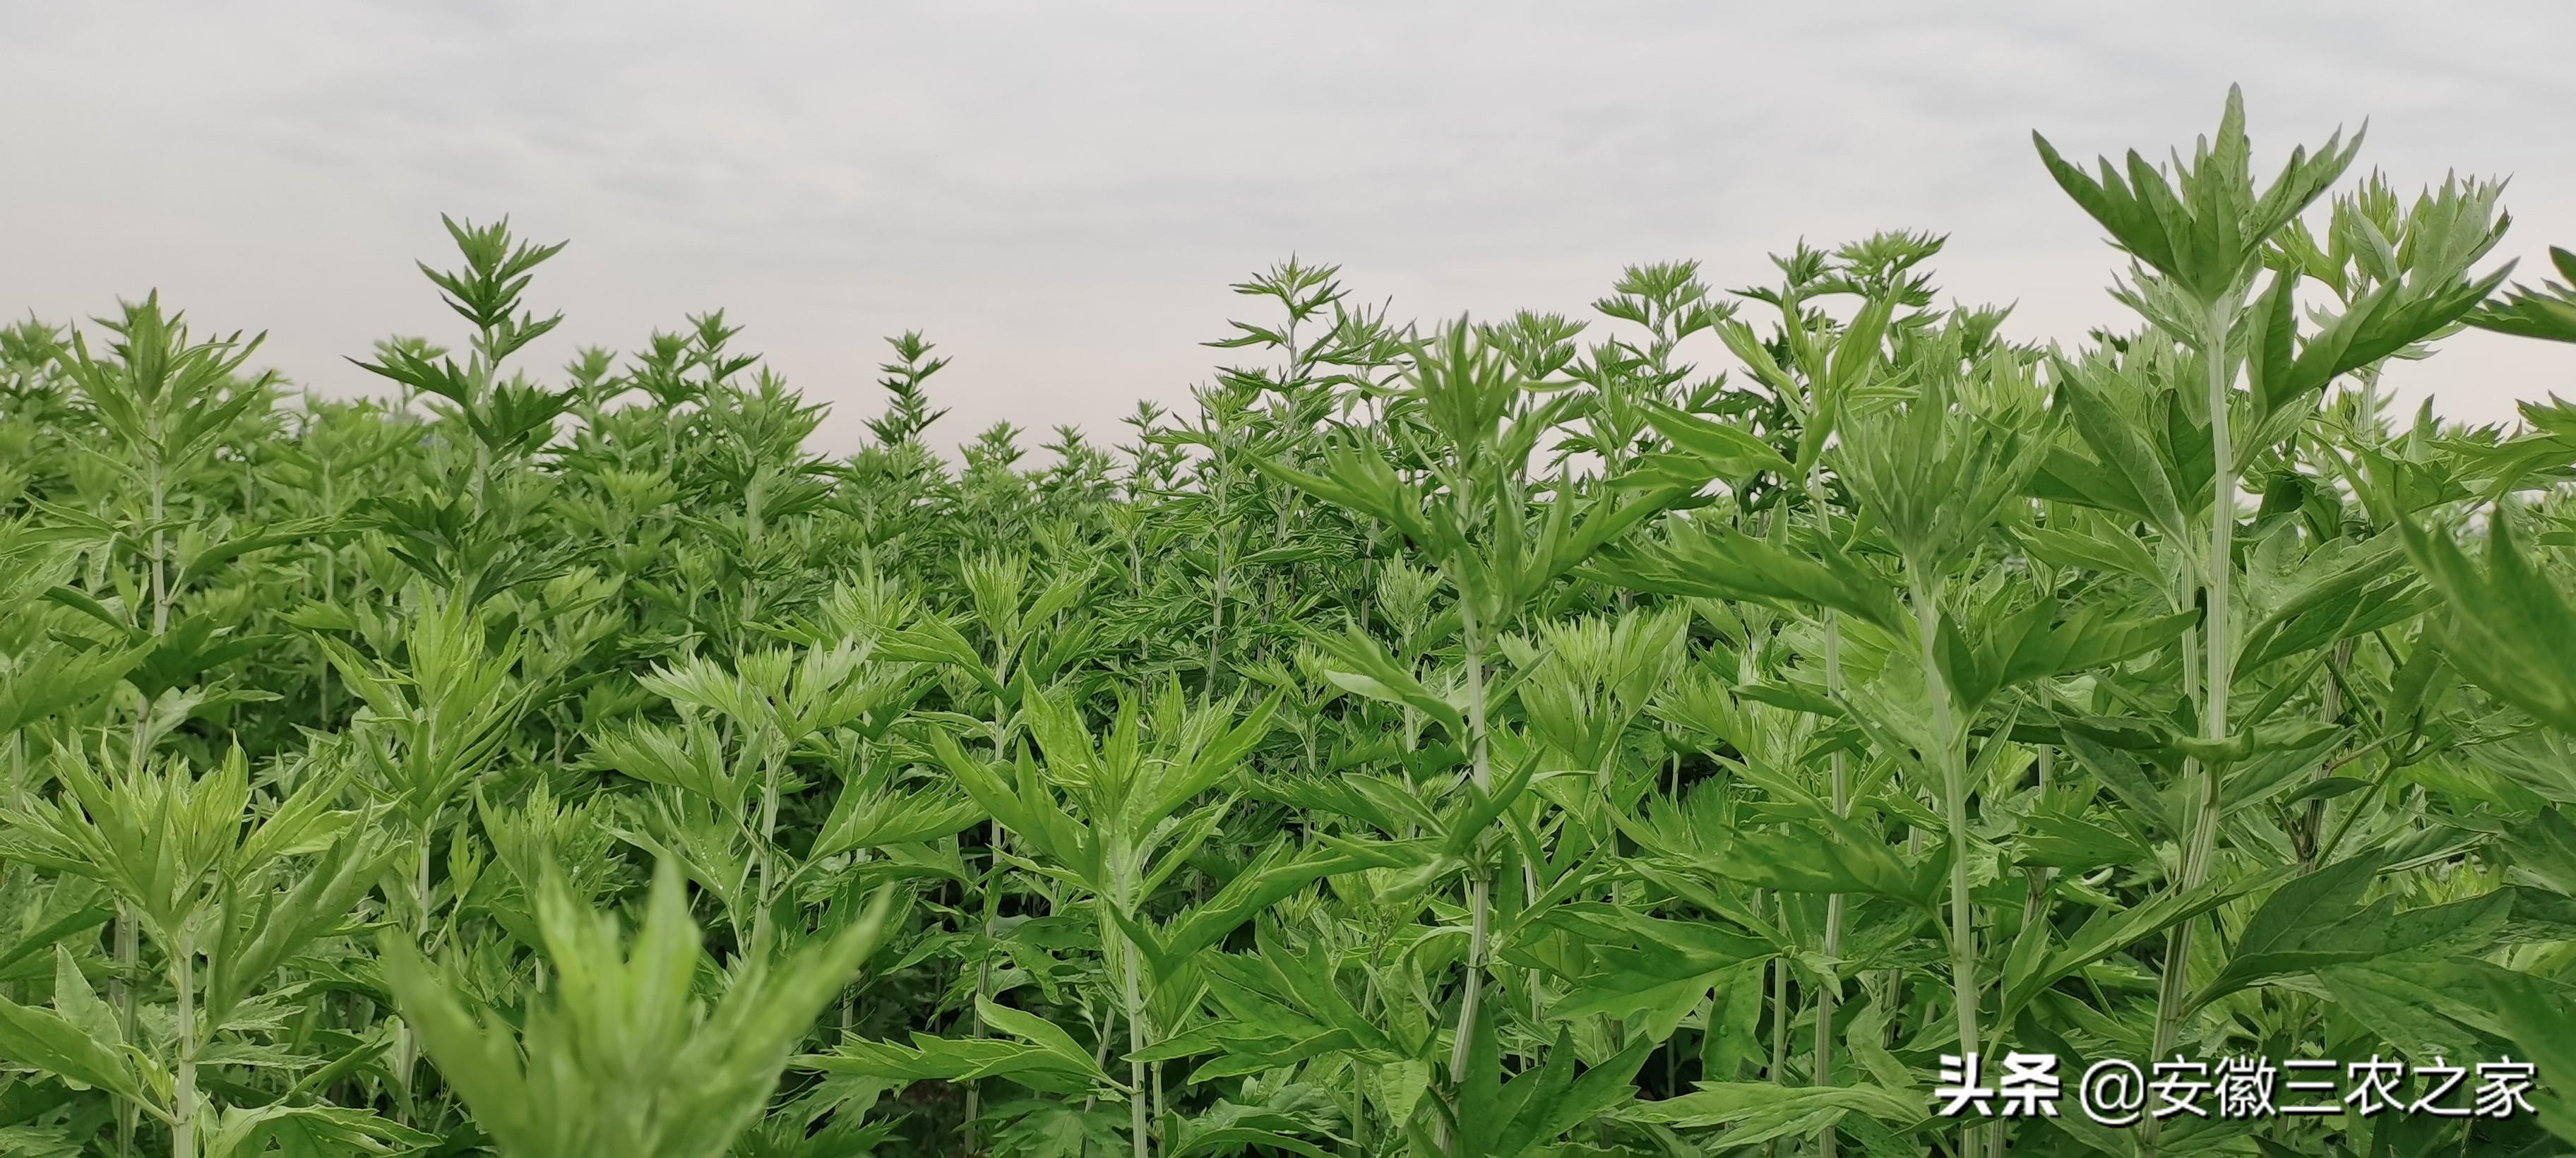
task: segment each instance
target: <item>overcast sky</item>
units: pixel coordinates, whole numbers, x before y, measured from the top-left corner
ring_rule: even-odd
[[[268,330],[265,359],[297,382],[337,395],[377,389],[343,359],[388,333],[459,336],[411,261],[449,256],[437,214],[510,219],[530,237],[572,242],[538,277],[529,304],[569,317],[530,357],[548,372],[586,343],[628,349],[691,312],[720,306],[795,387],[834,406],[824,449],[858,446],[888,333],[918,327],[957,361],[933,383],[952,415],[932,433],[950,444],[1001,418],[1037,431],[1068,421],[1110,438],[1138,396],[1179,403],[1222,354],[1198,347],[1247,311],[1226,284],[1289,254],[1340,265],[1354,295],[1423,319],[1528,307],[1581,313],[1626,263],[1695,258],[1721,288],[1770,280],[1765,254],[1899,227],[1947,232],[1942,287],[1962,301],[2018,301],[2017,336],[2066,338],[2128,320],[2102,290],[2118,259],[2038,167],[2028,137],[2037,128],[2071,156],[2139,147],[2154,157],[2213,128],[2227,84],[2242,81],[2264,176],[2290,147],[2369,120],[2362,160],[2411,190],[2448,173],[2510,176],[2508,256],[2536,281],[2549,243],[2576,246],[2575,7],[2562,0],[2486,3],[2455,17],[2428,3],[1884,4],[1809,5],[1442,3],[121,4],[0,0],[1,310],[67,321],[157,287],[201,328]],[[2576,350],[2469,333],[2391,380],[2455,418],[2504,420],[2516,399],[2576,391]]]

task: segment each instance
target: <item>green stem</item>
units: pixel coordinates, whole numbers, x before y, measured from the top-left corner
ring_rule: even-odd
[[[2348,638],[2334,645],[2322,695],[2321,715],[2323,724],[2334,725],[2341,717],[2344,673],[2351,663],[2355,640]],[[2306,804],[2304,821],[2300,828],[2301,873],[2312,872],[2318,863],[2323,829],[2325,800],[2313,797]],[[2314,771],[2312,780],[2322,780],[2330,776],[2343,756],[2339,751],[2330,751]]]
[[[431,852],[435,819],[420,826],[413,866],[412,892],[416,911],[414,943],[421,946],[424,953],[436,952],[431,939],[434,926],[431,892]],[[389,1062],[400,1093],[397,1120],[406,1125],[416,1125],[413,1080],[420,1052],[419,1040],[409,1021],[399,1023]]]
[[[2044,867],[2033,867],[2028,870],[2028,889],[2023,920],[2025,926],[2045,918],[2048,888],[2054,871]],[[2053,785],[2054,753],[2052,748],[2042,747],[2037,750],[2038,800],[2043,808],[2049,801]]]
[[[1123,993],[1130,1048],[1130,1072],[1131,1140],[1135,1158],[1150,1158],[1151,1144],[1146,1086],[1147,1082],[1146,1063],[1139,1059],[1147,1044],[1143,1020],[1144,1005],[1139,978],[1141,955],[1131,940],[1125,943]]]
[[[2374,774],[2363,789],[2351,794],[2356,802],[2344,809],[2333,832],[2320,844],[2316,859],[2319,864],[2331,863],[2342,841],[2365,810],[2360,801],[2373,800],[2385,786],[2388,779],[2403,763],[2399,755],[2393,752],[2384,754],[2380,769]]]
[[[992,987],[991,944],[998,934],[998,916],[999,858],[1003,850],[1003,831],[998,820],[988,821],[988,860],[987,879],[980,898],[983,910],[983,946],[978,951],[976,991],[977,1001],[972,1010],[971,1035],[976,1040],[987,1038],[988,1032],[981,1009],[982,1001],[990,995]],[[980,1108],[980,1080],[969,1078],[963,1097],[964,1119],[961,1130],[965,1135],[969,1154],[977,1151],[975,1124]],[[997,739],[994,747],[998,755],[1004,745]]]
[[[156,639],[166,633],[171,602],[166,569],[166,538],[162,525],[167,509],[167,482],[156,452],[148,461],[149,516],[150,520],[149,567],[153,602],[151,632]],[[116,919],[115,950],[119,972],[110,996],[117,1008],[125,1041],[136,1040],[140,997],[130,980],[140,968],[140,941],[137,915],[120,902]],[[138,706],[133,736],[133,767],[138,779],[149,766],[151,704],[147,699]],[[137,1107],[120,1104],[117,1114],[117,1152],[121,1158],[131,1158],[140,1118]]]
[[[1481,999],[1490,907],[1490,882],[1484,870],[1478,868],[1469,883],[1470,937],[1463,991],[1450,1064],[1452,1086],[1463,1085]],[[1472,781],[1479,792],[1491,791],[1490,755],[1488,745],[1484,678],[1481,657],[1481,628],[1470,596],[1460,603],[1467,689]]]
[[[1818,1086],[1832,1086],[1833,1021],[1840,994],[1838,979],[1827,978],[1817,988],[1811,1084]],[[1826,692],[1829,698],[1839,698],[1843,690],[1839,613],[1829,610],[1825,613],[1824,658]],[[1839,893],[1828,895],[1821,954],[1829,964],[1839,958],[1845,920],[1845,896]],[[1829,801],[1837,817],[1848,817],[1850,805],[1846,754],[1838,747],[1829,757]],[[1817,468],[1809,470],[1805,485],[1809,501],[1816,508],[1819,532],[1828,531],[1831,511]],[[1819,1128],[1815,1152],[1822,1158],[1836,1158],[1839,1136],[1831,1123]]]
[[[774,848],[780,796],[780,758],[774,757],[765,761],[759,838],[755,866],[758,874],[756,888],[757,907],[753,915],[752,943],[746,952],[767,953],[772,910],[775,900],[772,890]]]
[[[130,979],[139,966],[140,947],[136,914],[129,905],[119,901],[115,937],[115,949],[118,966],[117,980],[111,995],[116,1003],[124,1040],[131,1042],[137,1039],[138,995]],[[132,1158],[139,1121],[139,1107],[129,1102],[120,1102],[117,1107],[117,1141],[119,1158]]]
[[[2216,302],[2208,314],[2205,356],[2213,460],[2210,535],[2202,563],[2207,606],[2202,717],[2203,739],[2216,745],[2229,735],[2229,696],[2233,659],[2231,612],[2232,545],[2235,527],[2233,449],[2228,407],[2231,390],[2226,348],[2233,306]],[[2199,761],[2197,791],[2179,867],[2178,892],[2191,892],[2205,883],[2210,874],[2221,805],[2221,764]],[[2150,1059],[2162,1061],[2176,1048],[2189,1001],[2189,955],[2195,921],[2178,922],[2169,933]],[[2157,1151],[2152,1118],[2140,1136],[2141,1152],[2152,1155]]]
[[[1212,501],[1215,542],[1213,555],[1209,657],[1202,688],[1203,698],[1212,703],[1224,651],[1225,610],[1229,595],[1229,553],[1230,537],[1227,531],[1230,480],[1225,452],[1228,441],[1225,418],[1221,409],[1213,409],[1208,413],[1214,439],[1215,468]]]
[[[1829,977],[1817,986],[1811,1083],[1817,1086],[1832,1086],[1834,1034],[1833,1026],[1839,995],[1839,982]],[[1829,895],[1822,939],[1822,956],[1831,968],[1839,958],[1845,917],[1845,897],[1838,893]],[[1839,615],[1827,612],[1824,647],[1826,685],[1829,696],[1839,696],[1842,690]],[[1838,747],[1829,759],[1830,801],[1836,816],[1847,816],[1850,808],[1846,755]],[[1815,1152],[1822,1158],[1836,1158],[1839,1135],[1830,1123],[1818,1130]]]
[[[2212,446],[2214,454],[2210,534],[2206,584],[2209,601],[2206,692],[2207,706],[2203,716],[2204,738],[2215,743],[2229,736],[2229,703],[2234,655],[2231,620],[2232,546],[2234,538],[2236,477],[2229,410],[2230,380],[2225,356],[2230,314],[2222,307],[2212,309],[2208,383]],[[2202,831],[2215,834],[2215,810],[2201,819]],[[2213,798],[2220,769],[2206,771]]]
[[[1966,771],[1955,728],[1950,693],[1937,661],[1939,615],[1937,582],[1929,583],[1917,573],[1912,586],[1912,600],[1916,616],[1921,667],[1932,710],[1951,859],[1949,912],[1953,991],[1960,1055],[1979,1053],[1977,954],[1971,883]],[[1960,1158],[1976,1158],[1982,1151],[1983,1131],[1973,1122],[1962,1126]]]
[[[185,917],[179,923],[171,975],[176,993],[176,1036],[179,1055],[176,1067],[172,1105],[172,1158],[196,1158],[195,1121],[198,1112],[197,1063],[199,1032],[196,1022],[193,931]]]

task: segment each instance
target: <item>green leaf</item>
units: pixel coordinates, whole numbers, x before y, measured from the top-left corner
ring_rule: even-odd
[[[439,1146],[441,1137],[413,1129],[361,1109],[311,1105],[298,1106],[280,1104],[258,1107],[225,1106],[211,1118],[203,1140],[205,1158],[264,1155],[272,1143],[294,1151],[340,1155],[395,1155]]]
[[[1628,1121],[1694,1128],[1733,1127],[1715,1141],[1730,1147],[1750,1146],[1831,1123],[1847,1113],[1859,1113],[1908,1131],[1929,1117],[1927,1103],[1918,1095],[1871,1084],[1851,1084],[1828,1087],[1794,1087],[1765,1082],[1701,1082],[1693,1092],[1629,1107],[1621,1116]]]
[[[1352,624],[1341,634],[1314,632],[1309,637],[1325,658],[1324,676],[1336,686],[1355,695],[1414,708],[1438,724],[1452,737],[1466,737],[1466,722],[1463,710],[1430,690],[1386,652],[1385,647]]]
[[[995,1003],[989,999],[978,997],[976,1005],[986,1023],[1004,1032],[1026,1040],[1078,1069],[1092,1069],[1091,1054],[1062,1029],[1032,1014]]]
[[[2057,364],[2059,390],[2068,407],[2076,432],[2120,485],[2120,494],[2134,497],[2137,513],[2144,515],[2170,541],[2182,541],[2187,533],[2181,506],[2172,485],[2168,464],[2155,451],[2149,437],[2103,395],[2101,385],[2092,378],[2103,371],[2089,362],[2080,368],[2061,359]]]
[[[2382,868],[2384,857],[2369,851],[2320,868],[2275,890],[2247,923],[2226,966],[2193,999],[2195,1008],[2265,979],[2342,962],[2367,960],[2381,951],[2334,936],[2336,928],[2358,911],[2360,898]]]
[[[23,1006],[0,996],[0,1061],[54,1075],[79,1086],[103,1089],[165,1121],[168,1114],[156,1097],[145,1090],[146,1076],[137,1071],[142,1062],[109,1042],[102,1041],[55,1011]],[[165,1075],[156,1075],[156,1084],[169,1080]]]
[[[1654,428],[1679,449],[1705,465],[1715,479],[1744,479],[1766,471],[1786,475],[1792,467],[1770,444],[1739,427],[1722,424],[1663,405],[1650,403],[1646,409]]]
[[[2488,982],[2506,1032],[2538,1070],[2531,1100],[2543,1126],[2562,1140],[2576,1144],[2576,1089],[2576,1015],[2564,997],[2539,978],[2501,972],[2488,975]]]
[[[1786,609],[1832,608],[1892,632],[1903,627],[1890,587],[1827,545],[1810,556],[1729,528],[1695,523],[1673,529],[1669,537],[1657,542],[1621,544],[1603,552],[1593,568],[1603,580],[1621,586],[1662,595],[1758,603]]]
[[[1942,877],[1929,862],[1909,868],[1889,847],[1852,823],[1827,817],[1738,833],[1732,842],[1708,861],[1707,869],[1723,877],[1759,887],[1799,893],[1858,893],[1892,897],[1920,906],[1931,906],[1941,893]]]
[[[2063,980],[2179,923],[2193,919],[2263,883],[2266,878],[2229,885],[2211,882],[2189,891],[2161,893],[2144,904],[2124,908],[2099,910],[2054,950],[2047,953],[2041,964],[2022,973],[2008,986],[2002,997],[2003,1023],[2008,1024],[2041,993]]]
[[[2505,334],[2563,342],[2576,342],[2576,290],[2563,283],[2549,282],[2539,291],[2516,284],[2502,302],[2487,302],[2466,319],[2471,325]],[[2560,275],[2576,283],[2576,253],[2552,246],[2549,254]]]
[[[2486,566],[2475,566],[2451,541],[2409,524],[2400,527],[2408,550],[2451,608],[2445,653],[2464,676],[2492,694],[2563,731],[2576,733],[2576,615],[2558,588],[2514,546],[2512,511],[2500,509],[2488,525]]]

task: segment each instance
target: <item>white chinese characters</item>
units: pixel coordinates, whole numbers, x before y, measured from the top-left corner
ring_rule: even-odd
[[[2470,1066],[2453,1065],[2440,1055],[2420,1064],[2374,1057],[2346,1063],[2320,1059],[2282,1060],[2236,1055],[2210,1063],[2176,1057],[2144,1067],[2125,1059],[2094,1061],[2072,1085],[2077,1112],[2101,1126],[2128,1127],[2146,1118],[2194,1117],[2245,1120],[2278,1117],[2400,1114],[2451,1117],[2509,1118],[2532,1113],[2533,1065],[2506,1057]],[[2010,1052],[1990,1086],[1981,1054],[1941,1055],[1938,1084],[1931,1094],[1933,1112],[1942,1117],[2031,1118],[2059,1116],[2065,1092],[2057,1054]]]

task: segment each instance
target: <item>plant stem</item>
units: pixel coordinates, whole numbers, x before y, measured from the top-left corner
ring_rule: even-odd
[[[1839,980],[1829,978],[1817,987],[1811,1084],[1818,1086],[1832,1085],[1833,1021],[1839,997]],[[1824,661],[1827,697],[1839,699],[1843,690],[1839,612],[1827,610],[1824,623]],[[1830,963],[1839,957],[1845,918],[1845,897],[1839,893],[1828,895],[1821,954]],[[1838,746],[1829,757],[1830,806],[1838,817],[1848,817],[1850,805],[1846,754]],[[1819,532],[1827,531],[1831,512],[1817,467],[1809,471],[1804,488],[1817,513]],[[1830,1123],[1818,1130],[1815,1149],[1820,1158],[1835,1158],[1839,1135]]]
[[[2214,453],[2210,536],[2206,583],[2209,601],[2206,694],[2207,706],[2203,716],[2204,738],[2215,743],[2229,737],[2229,702],[2234,646],[2231,623],[2232,551],[2234,537],[2236,476],[2228,402],[2231,391],[2225,352],[2230,314],[2224,306],[2212,309],[2208,383],[2212,446]],[[2215,800],[2220,767],[2205,770],[2213,808],[2201,818],[2199,844],[2209,845],[2216,828]],[[2209,851],[2203,848],[2204,872]]]
[[[2208,315],[2205,357],[2213,459],[2210,534],[2203,563],[2203,587],[2207,598],[2205,675],[2201,716],[2203,739],[2215,744],[2229,737],[2228,707],[2233,657],[2230,596],[2235,521],[2233,451],[2228,409],[2230,378],[2226,349],[2233,306],[2215,302]],[[2177,890],[2185,893],[2203,886],[2210,874],[2221,805],[2222,763],[2199,760],[2197,795],[2190,817],[2191,828],[2181,852]],[[2178,922],[2169,933],[2150,1058],[2161,1062],[2176,1046],[2189,998],[2189,955],[2195,921]],[[2152,1155],[2157,1151],[2152,1117],[2140,1135],[2141,1152]]]
[[[1912,601],[1917,620],[1920,661],[1932,712],[1951,856],[1949,918],[1952,947],[1952,976],[1960,1054],[1964,1057],[1979,1053],[1977,954],[1971,884],[1966,772],[1954,723],[1949,690],[1937,662],[1939,611],[1937,581],[1927,581],[1909,562],[1909,570],[1916,570],[1912,585]],[[1983,1131],[1973,1122],[1962,1126],[1960,1158],[1976,1158],[1982,1151]]]
[[[117,1005],[124,1041],[136,1040],[138,1013],[138,994],[129,978],[139,966],[140,948],[136,915],[128,904],[119,902],[115,935],[115,949],[118,965],[118,977],[112,995]],[[117,1137],[119,1158],[129,1158],[133,1152],[139,1120],[139,1108],[129,1102],[120,1102],[117,1108]]]
[[[1224,652],[1225,609],[1229,594],[1229,553],[1230,537],[1227,529],[1230,480],[1225,452],[1228,440],[1224,411],[1221,406],[1210,409],[1209,417],[1215,444],[1214,450],[1215,464],[1212,503],[1215,540],[1212,571],[1209,657],[1202,687],[1202,698],[1212,703]]]
[[[1146,1087],[1146,1063],[1138,1058],[1146,1046],[1143,1018],[1143,1004],[1139,976],[1142,956],[1132,941],[1126,941],[1123,992],[1130,1048],[1130,1079],[1131,1139],[1135,1158],[1149,1158],[1151,1148]]]
[[[2321,722],[2331,726],[2341,718],[2344,673],[2351,663],[2355,640],[2348,638],[2334,644],[2322,694]],[[2306,804],[2304,821],[2300,831],[2301,874],[2313,871],[2317,864],[2323,827],[2325,800],[2313,796]],[[2339,743],[2319,764],[2312,776],[2313,781],[2329,777],[2342,758]]]
[[[1811,1084],[1818,1086],[1832,1086],[1834,1018],[1839,996],[1839,981],[1828,977],[1817,986]],[[1825,624],[1824,657],[1828,696],[1839,696],[1842,690],[1839,617],[1828,611]],[[1845,897],[1838,893],[1829,895],[1822,939],[1822,956],[1830,966],[1839,958],[1844,924]],[[1829,758],[1830,804],[1837,816],[1848,816],[1850,801],[1845,753],[1838,747]],[[1818,1130],[1815,1152],[1822,1158],[1836,1158],[1839,1136],[1831,1123]]]
[[[1480,1004],[1490,907],[1490,879],[1480,867],[1469,882],[1470,942],[1465,966],[1466,974],[1450,1064],[1452,1086],[1463,1085]],[[1479,792],[1491,791],[1481,629],[1470,594],[1460,604],[1467,686],[1472,782]]]
[[[195,1014],[193,929],[185,917],[179,923],[171,975],[176,993],[176,1034],[178,1054],[172,1103],[172,1158],[196,1158],[194,1122],[198,1111],[197,1071],[198,1033]]]
[[[757,906],[753,915],[752,945],[745,952],[766,954],[769,947],[771,911],[775,899],[772,893],[773,862],[780,794],[780,779],[783,757],[773,756],[764,762],[759,841],[757,845],[755,866],[758,874],[755,897]]]
[[[424,952],[435,952],[431,939],[433,925],[430,881],[432,837],[435,827],[435,818],[421,826],[413,866],[412,888],[416,911],[414,942],[422,946]],[[414,1125],[413,1079],[420,1051],[418,1037],[408,1020],[398,1023],[395,1041],[390,1053],[389,1066],[400,1090],[400,1104],[396,1119],[405,1125]]]
[[[2026,926],[2045,917],[2047,893],[2053,870],[2043,867],[2034,867],[2028,870],[2028,890],[2023,921]],[[2054,749],[2040,746],[2037,750],[2038,799],[2043,808],[2048,803],[2053,785]]]
[[[166,572],[166,540],[162,524],[167,512],[167,480],[156,450],[149,456],[147,475],[150,520],[149,563],[153,605],[151,631],[156,640],[167,632],[170,598]],[[130,980],[140,966],[140,939],[136,916],[127,905],[119,903],[114,942],[119,973],[110,995],[117,1008],[125,1041],[136,1040],[140,998]],[[149,766],[151,702],[147,699],[138,705],[133,737],[133,767],[138,779]],[[119,1158],[131,1158],[139,1124],[139,1109],[130,1105],[119,1105],[117,1113],[117,1141]]]

